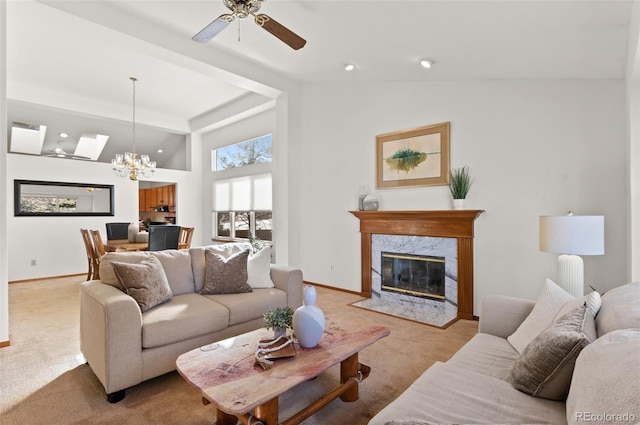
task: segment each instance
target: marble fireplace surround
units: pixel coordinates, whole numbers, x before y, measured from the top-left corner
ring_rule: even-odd
[[[372,293],[372,235],[395,235],[455,238],[457,242],[457,319],[473,319],[473,253],[474,221],[484,210],[421,210],[419,211],[351,211],[360,221],[361,245],[361,296],[371,299]]]

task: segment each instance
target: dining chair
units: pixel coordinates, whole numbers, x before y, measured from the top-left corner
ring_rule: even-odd
[[[95,257],[94,253],[94,249],[90,233],[87,229],[81,229],[80,230],[85,246],[88,263],[88,269],[87,280],[92,280],[94,275],[94,266],[95,262],[94,257]]]
[[[115,251],[113,250],[107,250],[102,239],[100,231],[96,230],[92,230],[90,231],[94,245],[94,249],[96,253],[99,257],[103,256],[108,251]]]
[[[180,231],[180,226],[170,225],[151,225],[149,228],[149,236],[148,251],[158,251],[170,249],[178,249],[178,243]]]
[[[100,232],[97,230],[90,230],[91,239],[93,242],[93,279],[100,279],[99,269],[101,257],[106,253],[105,249]]]
[[[193,227],[180,227],[180,233],[179,238],[178,249],[186,249],[190,248],[192,238],[194,229]]]
[[[106,224],[106,230],[107,240],[115,240],[128,239],[128,227],[130,223],[120,222],[111,222]]]

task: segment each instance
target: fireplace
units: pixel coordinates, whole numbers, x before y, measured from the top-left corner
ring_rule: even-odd
[[[445,301],[445,258],[426,255],[418,255],[389,252],[381,252],[381,287],[383,291],[395,292],[417,297],[425,297],[441,301]]]
[[[454,306],[453,317],[460,319],[473,319],[474,295],[473,280],[473,256],[474,222],[483,210],[442,210],[420,211],[351,211],[360,221],[361,245],[361,294],[368,299],[383,298],[382,294],[392,294],[383,290],[377,293],[382,272],[377,263],[381,260],[380,251],[409,253],[413,255],[445,256],[445,295],[444,302],[439,302],[430,297],[422,298],[400,295],[407,298],[433,304],[430,309],[435,314],[442,310]],[[406,250],[407,245],[415,243],[414,248]],[[444,250],[440,249],[443,243],[449,247]],[[381,243],[373,243],[379,238],[383,239]],[[406,303],[411,303],[410,299],[402,301]],[[378,245],[382,248],[378,252]]]

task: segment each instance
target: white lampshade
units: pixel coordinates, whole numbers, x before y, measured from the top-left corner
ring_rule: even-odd
[[[595,216],[565,215],[563,216],[541,216],[539,224],[539,248],[541,251],[560,254],[587,255],[604,255],[604,216]]]
[[[539,226],[539,250],[547,252],[561,254],[558,258],[557,283],[568,292],[576,297],[582,297],[584,290],[584,270],[583,259],[578,255],[604,255],[604,216],[577,216],[570,213],[564,216],[541,216]]]

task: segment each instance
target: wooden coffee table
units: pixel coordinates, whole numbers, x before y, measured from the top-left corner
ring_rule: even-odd
[[[196,349],[181,355],[176,362],[178,372],[190,383],[201,391],[204,404],[213,403],[217,409],[217,425],[235,425],[238,419],[247,425],[261,422],[265,425],[278,425],[278,396],[299,384],[317,376],[330,367],[340,363],[340,385],[281,424],[288,425],[298,424],[339,396],[344,401],[356,401],[358,397],[358,384],[369,375],[370,367],[358,362],[359,351],[390,334],[389,329],[381,326],[346,323],[328,318],[324,334],[318,346],[308,349],[295,345],[295,356],[275,360],[270,370],[265,370],[259,365],[254,365],[254,356],[258,340],[272,338],[272,332],[262,329],[247,333]]]

